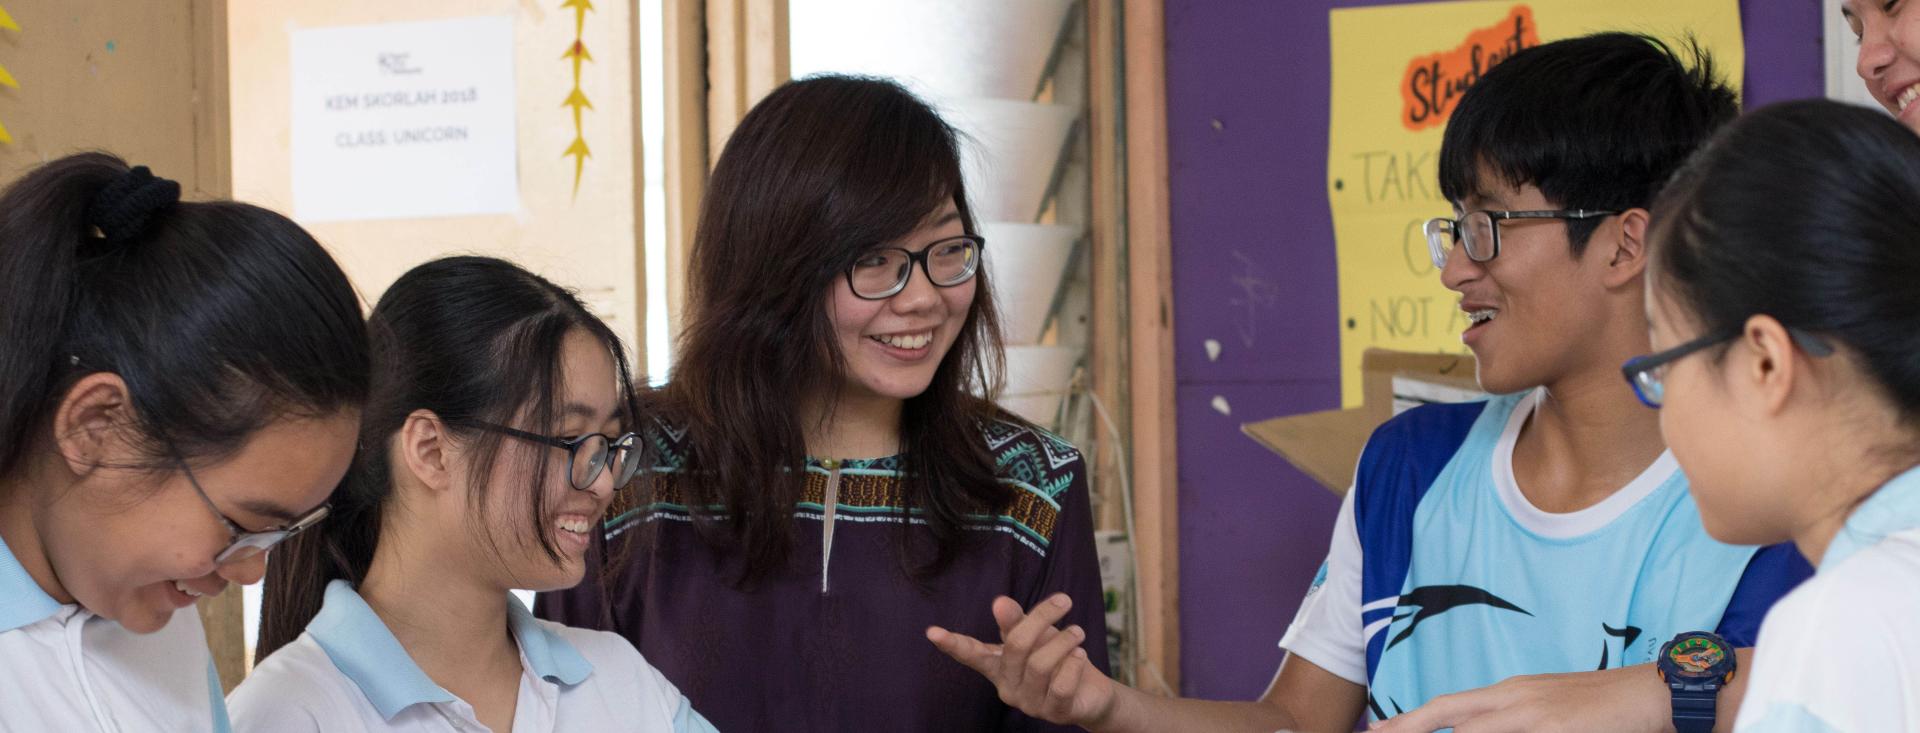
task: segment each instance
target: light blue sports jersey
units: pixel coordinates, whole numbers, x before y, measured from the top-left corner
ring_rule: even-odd
[[[1684,478],[1667,455],[1609,499],[1573,514],[1546,514],[1525,501],[1511,477],[1511,448],[1537,397],[1527,393],[1460,405],[1431,405],[1405,413],[1378,429],[1363,454],[1356,478],[1353,517],[1362,548],[1361,612],[1365,635],[1370,713],[1377,720],[1415,709],[1437,696],[1491,685],[1513,676],[1605,669],[1653,662],[1662,643],[1680,632],[1713,629],[1737,646],[1751,646],[1759,621],[1771,604],[1811,571],[1790,546],[1761,549],[1720,544],[1706,534]]]

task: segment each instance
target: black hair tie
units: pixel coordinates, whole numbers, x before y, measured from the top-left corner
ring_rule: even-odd
[[[107,243],[123,243],[138,235],[147,225],[155,213],[171,207],[179,201],[181,189],[177,182],[155,176],[147,166],[135,166],[110,183],[97,194],[89,207],[88,215],[90,223],[99,230]]]

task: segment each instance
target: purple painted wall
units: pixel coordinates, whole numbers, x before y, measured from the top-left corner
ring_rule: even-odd
[[[1339,399],[1334,248],[1325,185],[1329,84],[1328,9],[1387,4],[1379,0],[1166,0],[1166,55],[1178,408],[1182,694],[1219,699],[1250,699],[1261,694],[1282,656],[1276,645],[1324,554],[1337,498],[1237,430],[1243,421],[1336,407]],[[1740,0],[1746,41],[1746,96],[1751,105],[1824,93],[1819,2]],[[1219,361],[1209,361],[1204,344],[1209,338],[1222,344]],[[1233,414],[1221,415],[1210,403],[1223,396]]]

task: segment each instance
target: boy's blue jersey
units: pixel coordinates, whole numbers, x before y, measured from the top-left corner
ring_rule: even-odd
[[[1762,549],[1721,544],[1706,534],[1686,483],[1670,454],[1664,454],[1635,480],[1593,507],[1566,514],[1543,513],[1525,499],[1512,478],[1513,443],[1538,398],[1538,392],[1464,404],[1422,406],[1399,416],[1377,430],[1363,454],[1326,574],[1351,574],[1358,565],[1358,583],[1317,581],[1315,594],[1358,587],[1357,599],[1308,598],[1308,606],[1359,608],[1357,621],[1343,611],[1304,608],[1284,645],[1330,671],[1357,670],[1360,659],[1323,663],[1318,659],[1352,646],[1315,644],[1316,627],[1359,623],[1359,634],[1348,636],[1363,652],[1370,713],[1376,720],[1412,710],[1440,695],[1488,686],[1517,675],[1598,670],[1652,662],[1663,642],[1684,631],[1715,630],[1737,647],[1751,646],[1766,608],[1812,570],[1789,545]],[[1358,553],[1340,553],[1342,531],[1358,537]]]

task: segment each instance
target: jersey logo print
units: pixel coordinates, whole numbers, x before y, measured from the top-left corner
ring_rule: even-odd
[[[1390,649],[1410,637],[1421,622],[1453,609],[1475,605],[1487,605],[1532,616],[1530,612],[1483,589],[1466,585],[1421,586],[1401,595],[1396,609],[1395,622],[1411,616],[1413,620],[1387,644],[1386,649]],[[1402,613],[1399,609],[1417,607],[1417,611]]]
[[[1608,636],[1621,639],[1622,652],[1618,658],[1622,666],[1626,666],[1628,651],[1641,634],[1643,629],[1628,624],[1623,628],[1617,629],[1602,622],[1603,632]],[[1610,648],[1607,641],[1603,638],[1602,643],[1603,652],[1599,665],[1595,670],[1603,670],[1608,669]]]
[[[1376,720],[1384,721],[1392,717],[1387,714],[1373,694],[1369,693],[1367,697],[1367,703],[1373,714]],[[1402,715],[1405,712],[1400,705],[1389,696],[1389,703],[1393,705],[1394,711],[1394,716]]]

